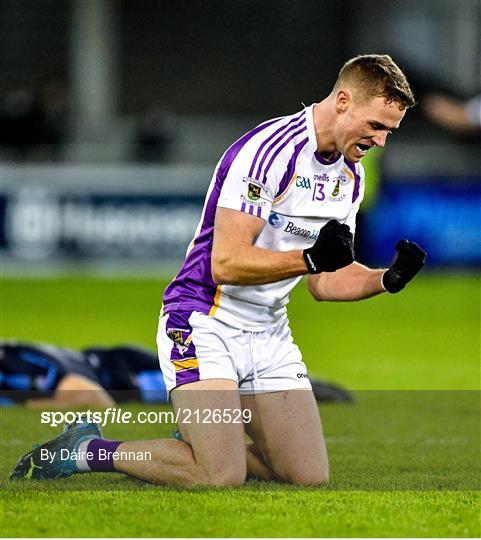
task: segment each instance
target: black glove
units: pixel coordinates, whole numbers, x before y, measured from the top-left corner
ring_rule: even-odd
[[[348,226],[344,224],[341,224],[335,219],[331,220],[320,230],[318,238],[313,246],[303,251],[303,256],[310,274],[317,274],[321,272],[333,272],[352,263],[354,259],[353,241],[353,237]]]
[[[421,249],[416,243],[403,239],[396,244],[397,253],[394,257],[390,267],[382,276],[382,283],[385,290],[391,293],[396,293],[402,290],[408,282],[412,280],[417,273],[424,267],[427,253]]]

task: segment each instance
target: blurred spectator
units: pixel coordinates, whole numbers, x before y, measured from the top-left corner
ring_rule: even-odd
[[[18,88],[0,98],[0,146],[4,157],[21,161],[36,159],[58,159],[60,146],[64,139],[65,97],[65,91],[62,85],[55,83],[49,83],[37,91],[27,88]]]
[[[420,116],[419,120],[424,121],[426,117],[434,124],[446,130],[457,138],[461,137],[464,142],[478,144],[477,135],[481,133],[481,93],[469,101],[456,83],[455,79],[448,81],[444,80],[439,74],[424,72],[413,65],[409,58],[404,58],[403,62],[404,68],[420,106],[415,108],[414,112]]]
[[[451,131],[459,133],[467,133],[481,130],[481,93],[470,100],[466,101],[461,100],[435,93],[432,93],[425,96],[422,102],[422,108],[426,115],[433,121],[439,125]]]
[[[154,107],[141,117],[135,132],[133,156],[134,160],[142,162],[162,162],[167,160],[169,151],[173,140],[172,120],[169,114],[156,107]]]

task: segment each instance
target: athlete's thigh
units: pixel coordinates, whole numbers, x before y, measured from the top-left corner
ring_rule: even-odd
[[[172,402],[183,440],[191,445],[195,461],[203,468],[208,478],[216,481],[227,478],[241,484],[245,479],[246,473],[246,453],[244,439],[244,427],[242,421],[233,421],[242,417],[241,412],[242,408],[236,381],[224,379],[210,379],[183,385],[171,391]]]
[[[251,412],[251,421],[246,426],[246,430],[257,447],[262,453],[268,465],[281,480],[304,485],[318,485],[327,481],[328,477],[328,464],[327,453],[318,410],[313,394],[311,390],[297,389],[277,392],[263,393],[241,396],[242,406]]]

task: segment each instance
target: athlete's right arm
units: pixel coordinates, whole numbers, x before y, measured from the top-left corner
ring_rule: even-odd
[[[212,275],[215,283],[219,285],[227,284],[236,285],[258,285],[277,282],[286,279],[306,274],[318,274],[322,272],[333,272],[353,262],[354,256],[352,245],[352,236],[347,225],[342,225],[335,220],[331,220],[321,229],[314,245],[306,249],[281,252],[256,247],[253,244],[265,225],[265,221],[258,217],[235,210],[218,207],[215,220],[212,256]]]
[[[256,247],[253,243],[262,230],[266,222],[261,218],[236,210],[218,207],[215,220],[212,254],[212,275],[215,283],[219,285],[227,284],[236,285],[262,285],[309,273],[301,250],[278,252]]]

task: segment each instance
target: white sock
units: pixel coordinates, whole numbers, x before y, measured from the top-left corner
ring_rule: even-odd
[[[88,439],[80,443],[77,450],[77,454],[76,465],[79,472],[92,472],[88,465],[86,456],[87,450],[88,445],[92,439]]]

